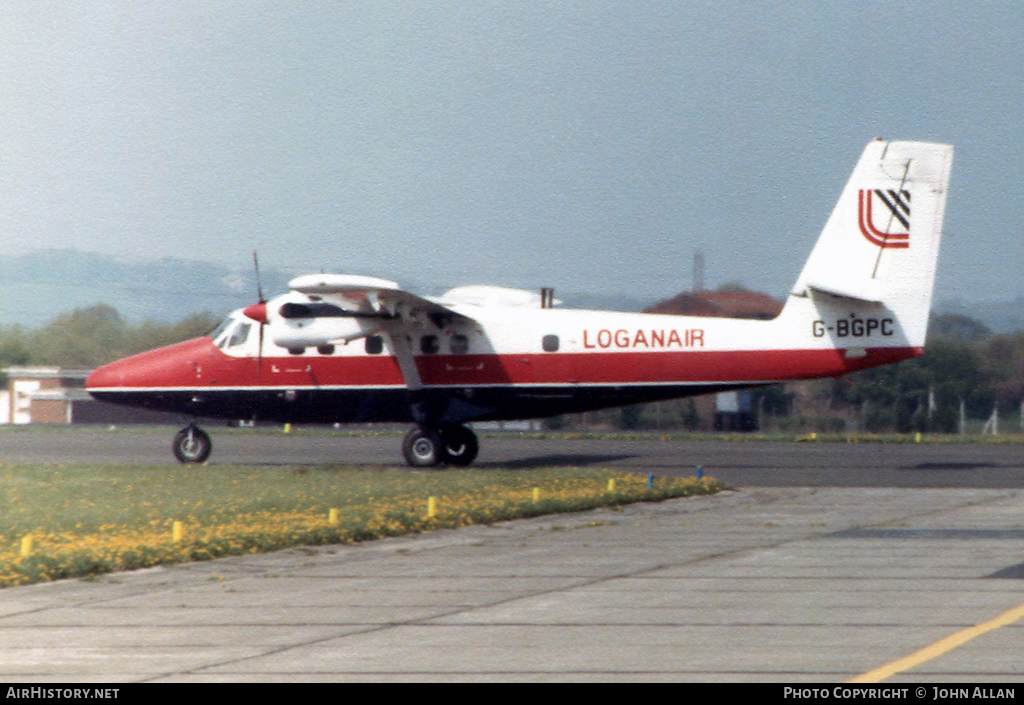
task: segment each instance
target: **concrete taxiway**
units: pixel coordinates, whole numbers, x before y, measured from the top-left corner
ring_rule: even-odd
[[[1024,673],[1024,454],[1014,445],[756,443],[485,438],[481,466],[605,465],[660,475],[692,474],[697,466],[737,488],[718,495],[481,526],[357,545],[295,550],[2,590],[0,594],[0,680],[37,682],[410,680],[561,681],[736,681],[839,682],[867,673],[889,682],[1019,681]],[[398,463],[397,437],[214,432],[215,462],[189,471],[216,472],[217,463],[364,463],[371,467]],[[0,433],[0,452],[8,463],[77,461],[168,463],[170,435],[159,430],[33,429]],[[954,649],[941,640],[960,634]],[[898,661],[915,653],[913,664]]]
[[[350,546],[305,549],[0,590],[0,679],[7,681],[729,681],[840,682],[900,659],[963,629],[1017,609],[1024,603],[1024,490],[1004,489],[744,487],[717,495],[480,526]],[[887,682],[1018,681],[1024,676],[1024,621],[999,626],[887,678]]]

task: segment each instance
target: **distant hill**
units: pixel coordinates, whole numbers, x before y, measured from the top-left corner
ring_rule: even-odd
[[[40,327],[56,316],[80,308],[102,303],[112,306],[128,321],[176,322],[192,314],[204,312],[219,316],[255,301],[257,287],[252,269],[234,269],[210,263],[171,259],[142,262],[124,262],[110,256],[68,249],[39,251],[17,256],[0,257],[0,325],[18,324],[28,328]],[[746,291],[722,290],[686,292],[647,307],[645,312],[769,319],[780,311],[784,303],[765,294]],[[943,301],[934,306],[935,313],[970,317],[997,334],[1024,330],[1024,296],[1013,300],[981,302]],[[567,307],[636,311],[644,304],[625,296],[616,297],[564,291],[558,294]],[[261,272],[263,290],[269,297],[286,291],[290,274],[266,269]],[[428,291],[405,282],[416,293],[439,294],[443,291]]]
[[[208,312],[218,316],[236,308],[252,303],[258,295],[253,271],[236,271],[213,264],[172,259],[138,263],[127,263],[108,256],[74,250],[43,250],[23,255],[0,258],[0,325],[19,324],[28,328],[41,326],[59,314],[83,307],[104,303],[114,307],[125,319],[136,322],[146,320],[165,322],[177,321],[193,313]],[[278,293],[286,289],[287,277],[274,272],[262,272],[263,288],[266,293]]]
[[[983,324],[994,333],[1009,333],[1024,330],[1024,296],[1009,300],[977,302],[970,303],[959,300],[948,300],[940,302],[933,307],[934,312],[940,314],[950,314],[968,317]]]

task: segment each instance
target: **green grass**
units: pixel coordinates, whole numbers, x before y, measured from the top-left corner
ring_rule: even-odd
[[[605,468],[558,468],[518,471],[477,469],[412,472],[405,469],[355,469],[342,465],[281,467],[82,464],[55,465],[26,464],[0,465],[0,587],[158,564],[280,549],[297,545],[340,543],[531,516],[714,492],[723,488],[712,479],[659,478],[649,488],[645,478]],[[180,522],[187,538],[172,543],[173,523]],[[21,555],[24,536],[33,536],[32,552]],[[426,515],[430,496],[436,498],[437,515]],[[332,524],[327,520],[331,509],[338,510],[339,520]]]

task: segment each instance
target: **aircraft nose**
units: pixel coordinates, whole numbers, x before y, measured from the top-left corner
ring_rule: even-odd
[[[104,365],[92,371],[88,376],[86,380],[86,387],[88,390],[102,388],[113,388],[123,386],[125,366],[122,360]]]
[[[94,370],[86,379],[86,389],[91,391],[177,387],[194,383],[196,365],[201,363],[212,343],[207,337],[192,340],[134,355],[102,366]]]

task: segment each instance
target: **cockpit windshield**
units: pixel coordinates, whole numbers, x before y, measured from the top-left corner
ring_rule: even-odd
[[[226,318],[208,335],[217,347],[223,350],[242,347],[248,340],[254,324],[246,318],[236,312]]]
[[[235,319],[230,316],[226,318],[212,331],[207,335],[216,342],[221,335],[235,322]]]

